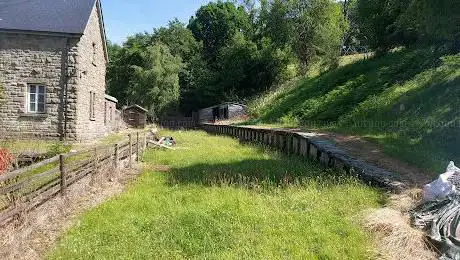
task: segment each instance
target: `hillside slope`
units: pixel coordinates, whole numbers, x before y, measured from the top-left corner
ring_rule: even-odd
[[[443,56],[430,50],[414,50],[406,49],[347,65],[312,78],[306,78],[294,81],[262,96],[252,102],[250,109],[255,119],[248,123],[283,125],[358,135],[382,145],[386,153],[430,171],[442,171],[450,159],[460,163],[460,55]]]

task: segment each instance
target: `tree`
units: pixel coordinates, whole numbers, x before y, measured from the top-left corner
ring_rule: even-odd
[[[410,5],[411,1],[405,0],[359,0],[357,6],[357,10],[360,28],[367,37],[370,47],[378,51],[383,52],[395,47],[412,43],[417,39],[406,24],[398,23],[398,21]]]
[[[340,5],[330,0],[295,0],[291,8],[290,17],[293,17],[295,30],[294,37],[294,49],[303,66],[307,67],[317,60],[321,60],[324,65],[336,65],[340,52],[343,36],[346,29],[346,22],[342,14]]]
[[[170,50],[173,56],[180,57],[183,63],[179,75],[180,90],[182,99],[181,105],[183,112],[188,112],[189,109],[183,105],[185,103],[194,102],[192,98],[188,99],[191,95],[189,93],[194,91],[197,86],[197,75],[194,68],[202,57],[202,44],[196,40],[191,31],[182,23],[176,19],[169,22],[168,27],[162,27],[158,29],[154,29],[153,38],[152,36],[153,42],[164,43]]]
[[[132,79],[128,88],[128,94],[129,98],[132,102],[148,108],[150,111],[154,111],[156,115],[163,115],[169,111],[167,110],[176,109],[179,98],[179,74],[182,64],[179,58],[172,55],[167,46],[161,43],[156,43],[149,47],[142,53],[144,61],[143,66],[133,66],[134,74]]]
[[[172,55],[179,57],[185,62],[187,62],[195,56],[199,52],[202,47],[201,43],[196,40],[191,30],[188,29],[185,24],[181,23],[179,20],[175,19],[170,21],[167,27],[162,27],[158,29],[154,29],[152,37],[153,42],[160,42],[168,46],[170,50]]]
[[[261,8],[259,22],[259,26],[263,37],[269,38],[276,46],[282,48],[292,44],[293,37],[295,33],[293,20],[289,16],[292,6],[289,1],[278,0],[270,1],[265,0],[261,2]]]
[[[212,63],[216,61],[220,49],[226,45],[236,32],[249,33],[251,29],[251,25],[249,16],[243,7],[236,7],[234,3],[230,2],[213,2],[201,7],[191,19],[188,27],[193,33],[196,39],[203,42],[204,57]]]
[[[237,33],[225,48],[223,48],[218,59],[220,64],[219,77],[219,89],[222,93],[222,98],[234,100],[243,100],[253,96],[262,91],[268,90],[273,84],[277,82],[286,70],[287,66],[290,61],[287,53],[278,48],[269,41],[266,41],[259,45],[246,38],[243,34]]]
[[[107,70],[107,77],[108,93],[119,100],[119,104],[124,105],[132,103],[128,95],[128,87],[132,81],[134,76],[134,66],[143,66],[144,62],[143,50],[147,47],[144,47],[142,41],[137,42],[137,37],[130,37],[129,44],[126,43],[120,50],[116,45],[110,44],[108,45],[109,59],[109,64]],[[143,35],[141,38],[144,39]]]
[[[401,27],[409,27],[417,32],[419,39],[425,42],[437,45],[441,45],[456,52],[460,51],[460,0],[424,0],[411,0],[409,6],[398,21],[398,25]]]

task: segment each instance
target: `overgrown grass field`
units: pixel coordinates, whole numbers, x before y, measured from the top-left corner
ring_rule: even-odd
[[[122,195],[83,215],[61,240],[56,250],[49,255],[51,259],[278,259],[368,259],[372,248],[370,236],[362,231],[358,223],[359,214],[365,209],[380,206],[382,194],[352,178],[321,168],[316,164],[299,157],[290,157],[256,147],[240,144],[233,139],[208,135],[202,132],[169,132],[178,142],[177,150],[160,151],[156,150],[148,151],[145,156],[146,169],[140,178]]]
[[[268,93],[253,101],[250,107],[255,119],[248,124],[271,124],[301,127],[308,129],[326,130],[361,136],[382,145],[386,153],[428,170],[442,172],[450,159],[460,163],[460,82],[460,55],[451,55],[445,56],[431,49],[403,49],[378,57],[374,57],[345,65],[329,72],[295,81]]]

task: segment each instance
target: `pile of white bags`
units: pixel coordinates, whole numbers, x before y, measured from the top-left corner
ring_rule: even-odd
[[[429,201],[439,199],[444,199],[449,195],[456,191],[455,183],[460,183],[460,169],[455,166],[454,162],[450,162],[445,173],[441,174],[438,179],[424,186],[424,201]]]

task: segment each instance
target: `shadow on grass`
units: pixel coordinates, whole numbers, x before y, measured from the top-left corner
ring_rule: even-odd
[[[288,157],[277,159],[253,159],[228,163],[214,164],[198,164],[183,168],[173,168],[167,174],[167,183],[170,185],[185,184],[193,184],[207,186],[232,186],[252,189],[265,188],[285,188],[293,186],[313,185],[318,188],[326,188],[341,185],[363,185],[360,181],[353,177],[347,176],[345,172],[341,172],[323,168],[313,162],[302,160],[298,157]]]

